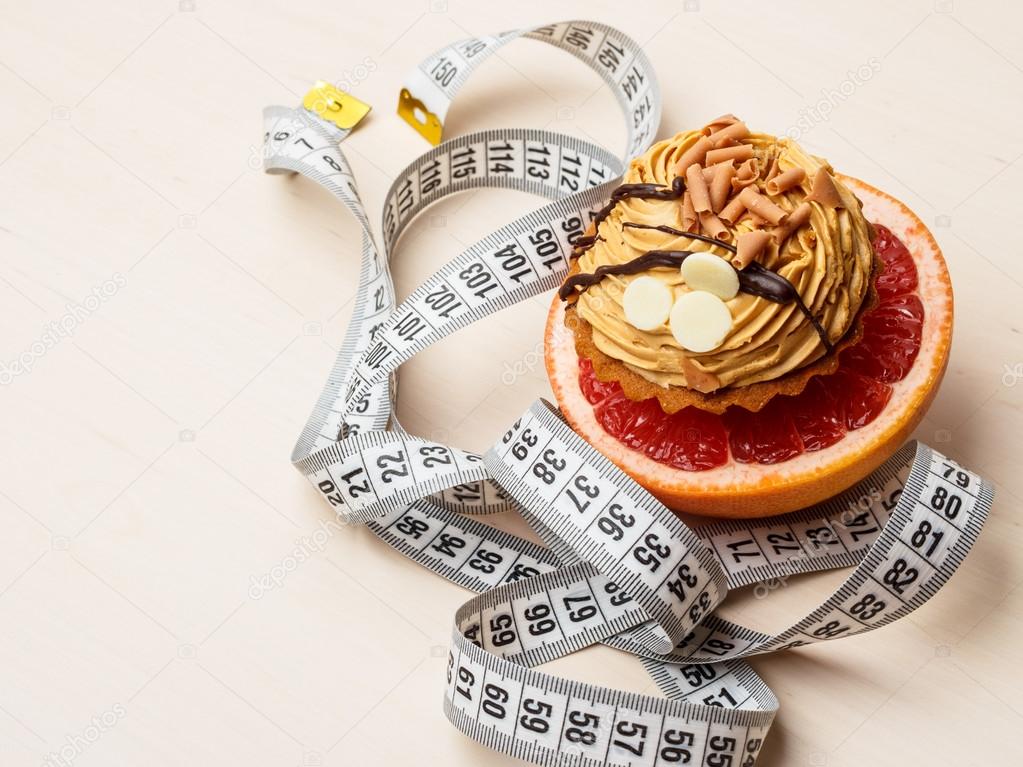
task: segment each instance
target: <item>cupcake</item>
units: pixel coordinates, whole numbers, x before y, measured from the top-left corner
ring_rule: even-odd
[[[562,412],[577,431],[670,506],[686,511],[724,516],[757,516],[794,510],[835,494],[865,476],[895,451],[922,416],[944,369],[951,326],[951,293],[941,253],[925,228],[904,206],[863,183],[838,175],[827,161],[808,153],[793,140],[750,131],[743,121],[728,115],[658,143],[631,163],[623,180],[574,247],[571,269],[553,305],[547,333],[547,366]]]

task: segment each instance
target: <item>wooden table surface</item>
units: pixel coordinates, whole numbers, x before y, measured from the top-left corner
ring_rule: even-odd
[[[782,701],[761,765],[983,765],[1023,763],[1020,638],[1023,627],[1020,437],[1023,427],[1023,275],[1018,238],[1023,178],[1023,78],[1019,5],[961,0],[843,4],[525,2],[503,5],[437,0],[360,4],[199,0],[48,5],[2,0],[0,22],[0,414],[6,435],[0,454],[0,758],[4,765],[256,765],[511,764],[457,734],[441,714],[441,681],[451,618],[468,594],[398,556],[363,529],[313,537],[330,515],[287,458],[346,327],[360,246],[356,226],[330,197],[304,179],[265,176],[259,169],[260,109],[267,104],[295,105],[315,78],[341,82],[376,109],[345,145],[374,222],[391,178],[428,146],[393,114],[402,76],[436,47],[462,37],[562,19],[591,18],[617,25],[643,44],[658,71],[664,96],[663,136],[733,110],[758,130],[793,134],[836,167],[896,194],[933,225],[954,277],[958,309],[953,354],[944,385],[918,436],[991,478],[999,489],[993,516],[976,549],[946,589],[913,616],[876,633],[752,661]],[[482,450],[537,396],[550,396],[541,361],[542,299],[508,310],[445,340],[402,367],[399,415],[411,432]],[[487,127],[542,127],[588,137],[617,151],[624,142],[623,117],[594,74],[552,49],[520,40],[479,70],[449,113],[447,136]],[[540,202],[518,192],[480,191],[451,198],[424,213],[405,236],[393,270],[402,296],[467,244]],[[737,594],[729,613],[763,629],[780,628],[839,584],[842,572],[795,579],[765,600]],[[654,689],[634,657],[593,648],[551,665],[555,673],[640,691]],[[270,589],[254,586],[268,573],[285,573]]]

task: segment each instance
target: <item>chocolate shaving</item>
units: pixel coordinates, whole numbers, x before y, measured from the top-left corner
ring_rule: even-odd
[[[816,202],[829,209],[845,208],[845,206],[833,178],[826,168],[821,167],[814,176],[810,194],[804,199],[808,202]]]
[[[737,251],[731,262],[736,269],[742,270],[759,258],[771,240],[770,234],[762,230],[755,230],[741,233],[737,239]]]
[[[704,163],[707,152],[715,147],[707,136],[702,136],[691,146],[685,150],[675,165],[674,170],[675,176],[680,177],[685,176],[686,172],[691,165]]]
[[[731,240],[731,233],[727,226],[712,212],[702,212],[698,214],[701,228],[713,237],[722,240]]]
[[[788,215],[785,211],[766,197],[762,195],[752,187],[746,187],[738,194],[744,204],[752,214],[775,225],[782,223]]]
[[[734,195],[718,214],[720,219],[730,224],[735,224],[747,209],[739,195]]]
[[[740,122],[739,118],[732,114],[727,113],[716,118],[705,125],[700,131],[708,136],[719,130],[732,124]]]
[[[685,178],[687,187],[692,196],[693,207],[697,213],[703,213],[712,211],[708,187],[702,173],[702,167],[698,164],[694,164],[687,169]]]
[[[783,172],[768,180],[765,187],[768,194],[773,195],[781,194],[802,183],[806,176],[805,170],[801,167],[797,166]]]
[[[771,235],[775,242],[780,246],[794,232],[809,221],[812,209],[810,203],[802,202],[792,212],[784,222],[777,226],[771,231]]]
[[[716,147],[727,146],[726,142],[733,140],[740,140],[749,136],[750,132],[747,126],[742,121],[737,121],[726,126],[710,134],[707,138]]]
[[[682,218],[683,226],[687,231],[691,231],[699,225],[699,220],[693,204],[691,192],[687,190],[683,196],[682,211]]]
[[[687,355],[683,354],[680,359],[680,366],[686,382],[687,387],[706,394],[715,391],[721,387],[720,379],[715,375],[702,369]]]
[[[737,170],[736,174],[731,183],[734,190],[738,191],[757,182],[759,175],[759,161],[755,158],[750,158],[741,164]]]
[[[735,168],[733,162],[729,161],[712,166],[713,176],[710,182],[710,195],[712,208],[715,213],[719,213],[726,204],[731,188],[731,181],[735,174]]]
[[[752,146],[748,144],[739,144],[739,145],[711,150],[706,155],[706,164],[710,166],[722,162],[733,161],[742,162],[754,158],[754,151]]]

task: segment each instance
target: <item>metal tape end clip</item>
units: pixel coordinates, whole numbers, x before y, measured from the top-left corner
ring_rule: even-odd
[[[349,130],[354,128],[370,111],[372,107],[368,104],[324,81],[317,81],[313,88],[304,96],[302,104],[304,108],[312,112],[322,119],[332,123],[342,129]]]
[[[437,146],[441,141],[443,126],[440,119],[426,108],[423,102],[413,96],[407,88],[402,88],[400,92],[397,113],[403,119],[430,143]]]

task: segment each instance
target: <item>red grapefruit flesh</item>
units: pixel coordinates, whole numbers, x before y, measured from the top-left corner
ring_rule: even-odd
[[[831,375],[813,377],[800,395],[775,397],[757,414],[734,406],[719,416],[690,407],[668,416],[654,399],[638,402],[626,398],[617,383],[597,381],[590,360],[576,358],[571,332],[563,325],[563,304],[555,298],[548,321],[546,352],[547,369],[559,404],[569,423],[607,456],[669,506],[682,511],[713,516],[756,517],[792,511],[830,497],[865,477],[901,445],[922,417],[935,392],[946,365],[952,325],[952,296],[947,271],[937,244],[919,219],[895,199],[853,178],[842,179],[863,200],[865,216],[876,225],[875,248],[883,264],[876,283],[880,303],[863,317],[863,340],[841,353],[839,369]]]

